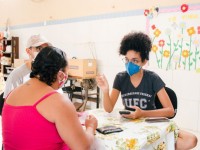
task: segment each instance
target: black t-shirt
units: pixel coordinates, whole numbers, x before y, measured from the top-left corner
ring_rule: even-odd
[[[140,84],[135,88],[131,82],[130,77],[126,71],[118,73],[115,78],[113,86],[113,88],[119,90],[121,93],[121,95],[125,108],[128,107],[133,106],[137,106],[144,110],[152,110],[156,109],[154,100],[157,93],[160,90],[165,86],[165,84],[159,76],[155,73],[151,71],[147,70],[143,70],[143,77]]]

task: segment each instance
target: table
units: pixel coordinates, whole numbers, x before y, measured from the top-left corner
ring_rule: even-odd
[[[175,148],[175,137],[177,137],[178,129],[174,121],[170,120],[170,122],[148,123],[144,121],[144,117],[143,119],[134,119],[136,120],[127,119],[119,115],[119,109],[114,110],[114,112],[110,113],[105,112],[103,109],[94,109],[96,110],[91,110],[87,112],[89,114],[93,114],[98,120],[98,127],[100,127],[108,125],[114,125],[123,129],[123,131],[121,132],[104,135],[100,133],[96,132],[95,141],[93,145],[92,149],[99,150],[174,150]]]

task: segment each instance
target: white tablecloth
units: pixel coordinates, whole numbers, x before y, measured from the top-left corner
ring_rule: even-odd
[[[98,121],[98,127],[102,127],[108,125],[114,125],[123,129],[123,130],[124,131],[115,133],[104,135],[100,133],[96,132],[96,136],[94,144],[92,148],[94,150],[174,150],[175,142],[175,136],[177,136],[177,128],[176,124],[172,121],[168,122],[150,123],[145,122],[144,119],[139,119],[133,120],[124,118],[120,116],[119,111],[120,110],[114,110],[114,112],[110,113],[105,112],[103,109],[94,109],[96,110],[91,110],[86,113],[91,114],[92,114],[97,117]]]

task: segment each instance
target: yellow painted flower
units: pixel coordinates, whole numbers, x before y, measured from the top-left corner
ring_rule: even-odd
[[[196,33],[194,27],[191,27],[187,29],[188,35],[191,36]]]
[[[126,146],[130,149],[132,149],[136,146],[137,142],[137,140],[135,139],[131,139],[126,141],[127,142]]]
[[[158,29],[157,28],[154,32],[155,37],[158,37],[161,33],[162,32]]]
[[[116,142],[116,149],[125,150],[137,150],[141,149],[139,145],[138,144],[138,139],[134,138],[128,139],[118,138]]]
[[[156,53],[156,52],[158,49],[159,48],[155,45],[153,45],[151,49],[152,51]]]
[[[164,57],[168,58],[170,55],[170,51],[168,50],[164,50],[163,55]]]
[[[185,58],[187,58],[189,55],[189,51],[187,50],[183,50],[182,52],[182,56]]]

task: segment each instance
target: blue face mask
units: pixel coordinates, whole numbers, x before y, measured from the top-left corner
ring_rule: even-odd
[[[141,68],[140,66],[135,64],[131,62],[129,62],[125,64],[126,69],[127,73],[131,76],[139,72]]]

